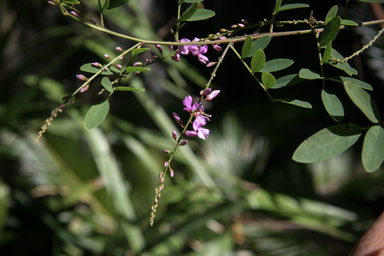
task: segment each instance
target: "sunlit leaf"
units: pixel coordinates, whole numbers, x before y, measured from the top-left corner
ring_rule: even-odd
[[[139,72],[144,71],[149,71],[150,69],[151,68],[139,67],[134,66],[130,66],[126,68],[125,71],[127,73]]]
[[[151,49],[147,48],[136,48],[131,51],[132,56],[134,56],[142,53]]]
[[[282,87],[287,86],[293,85],[302,81],[304,79],[300,78],[298,74],[290,74],[285,76],[284,76],[277,79],[276,82],[275,86],[274,86],[270,89],[278,89]]]
[[[187,21],[191,21],[189,22],[196,21],[205,20],[210,18],[214,16],[215,16],[215,12],[211,10],[205,9],[197,9],[191,17],[186,20]]]
[[[80,67],[80,70],[85,72],[92,73],[97,73],[101,70],[105,68],[102,67],[100,68],[93,65],[91,64],[93,63],[87,63],[89,64],[85,64]],[[103,75],[110,75],[118,73],[120,73],[122,72],[115,67],[113,66],[109,66],[107,71],[104,70],[100,73]]]
[[[282,70],[290,66],[294,63],[294,61],[290,59],[278,58],[279,59],[274,59],[266,62],[264,68],[258,72],[273,72],[277,71]]]
[[[378,123],[378,119],[376,117],[371,97],[369,94],[354,83],[349,81],[345,81],[347,82],[344,82],[344,87],[347,93],[350,98],[354,103],[366,116],[370,121],[374,123]]]
[[[371,85],[367,83],[362,81],[355,78],[350,77],[338,76],[334,76],[326,79],[329,80],[337,82],[342,83],[343,83],[347,81],[353,82],[354,83],[359,86],[359,87],[363,89],[370,90],[372,91],[373,89]]]
[[[330,20],[322,32],[320,38],[320,45],[321,47],[325,46],[331,42],[333,42],[337,35],[339,31],[341,23],[341,20],[339,16],[336,16]]]
[[[105,77],[103,78],[101,83],[106,90],[110,92],[113,92],[113,86],[109,78],[107,77]]]
[[[246,40],[245,41],[243,46],[241,55],[243,59],[249,56],[251,52],[252,48],[252,44],[253,42],[251,36],[247,36]]]
[[[299,77],[303,79],[311,80],[318,79],[324,79],[324,77],[320,77],[322,76],[317,72],[313,70],[302,68],[299,72]]]
[[[189,3],[193,3],[205,1],[203,0],[184,0],[181,2]]]
[[[261,70],[265,65],[265,62],[266,58],[263,50],[259,49],[254,53],[254,54],[251,60],[251,68],[252,72],[257,72]]]
[[[322,94],[321,95],[324,106],[329,115],[337,122],[339,122],[343,121],[344,117],[344,111],[343,106],[341,102],[337,96],[331,92],[327,90],[322,90]]]
[[[380,167],[384,160],[384,129],[379,126],[372,126],[368,131],[365,137],[363,146],[362,155],[362,161],[363,165],[367,172],[374,172]]]
[[[118,86],[114,88],[117,90],[115,91],[138,91],[143,92],[146,90],[143,88],[136,88],[130,87]]]
[[[360,25],[356,22],[351,20],[345,19],[341,19],[341,25],[350,26],[358,26]]]
[[[272,87],[276,84],[276,80],[274,76],[268,72],[263,72],[261,78],[262,78],[262,82],[265,87],[266,88],[268,89]]]
[[[107,8],[108,10],[116,8],[121,6],[129,2],[129,0],[109,0],[109,6]]]
[[[309,7],[309,5],[307,4],[298,3],[294,3],[292,4],[286,4],[280,7],[277,12],[285,11],[293,9],[304,8]]]
[[[271,39],[271,36],[264,36],[262,37],[257,39],[253,41],[252,49],[248,57],[252,57],[256,50],[260,49],[263,50],[267,47]]]
[[[325,63],[329,63],[330,57],[331,57],[332,49],[332,45],[330,41],[329,43],[326,47],[322,57],[322,62]]]
[[[103,121],[107,115],[109,110],[109,103],[108,99],[106,99],[99,103],[92,106],[87,113],[84,122],[84,126],[86,130],[90,130],[100,125]]]
[[[287,98],[283,98],[285,99],[274,99],[278,102],[280,102],[301,107],[304,108],[310,108],[311,110],[312,106],[312,105],[308,102],[295,99]]]
[[[304,141],[296,150],[293,155],[293,160],[298,162],[305,163],[310,163],[319,162],[336,156],[340,154],[346,150],[350,147],[357,141],[361,134],[362,129],[359,125],[349,123],[348,125],[344,124],[337,125],[323,129],[313,135]]]
[[[325,19],[325,24],[329,24],[327,23],[334,18],[335,17],[336,17],[338,10],[338,6],[336,5],[334,5],[328,12]]]
[[[197,11],[198,7],[198,3],[196,2],[189,6],[186,10],[181,16],[179,20],[181,21],[185,21],[191,17],[192,17],[193,14]]]

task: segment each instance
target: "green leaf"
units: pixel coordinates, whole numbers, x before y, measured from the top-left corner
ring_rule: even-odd
[[[303,79],[311,80],[318,79],[324,79],[324,77],[321,77],[321,75],[315,71],[314,70],[306,69],[302,68],[299,72],[299,77]]]
[[[264,51],[260,49],[257,49],[252,57],[251,62],[251,68],[252,72],[257,72],[262,69],[265,65],[265,61],[266,59]]]
[[[380,167],[383,162],[384,158],[384,129],[379,126],[372,126],[368,131],[365,137],[363,146],[362,155],[362,161],[363,165],[367,172],[374,172]]]
[[[328,24],[329,21],[336,17],[338,10],[338,6],[336,5],[334,5],[328,12],[325,19],[325,24]]]
[[[254,53],[259,49],[264,50],[268,45],[271,39],[271,36],[267,35],[269,36],[264,36],[253,41],[252,49],[249,55],[247,56],[249,57],[253,56]]]
[[[193,14],[197,11],[198,7],[198,3],[196,2],[189,6],[186,10],[181,16],[179,20],[181,21],[185,21],[191,17],[192,17]]]
[[[119,87],[115,87],[116,91],[138,91],[143,92],[146,90],[143,88],[135,88],[131,87],[117,86]]]
[[[276,0],[276,2],[273,13],[277,13],[280,8],[281,4],[282,4],[282,0]]]
[[[109,103],[108,99],[106,99],[97,104],[93,105],[89,110],[86,115],[84,123],[84,126],[86,130],[90,130],[100,125],[103,121],[107,115],[109,110]]]
[[[80,67],[80,70],[85,72],[92,73],[98,73],[101,69],[102,71],[103,67],[99,68],[100,67],[96,67],[91,63],[87,63],[89,64],[85,64]],[[110,66],[106,72],[105,70],[100,73],[103,75],[110,75],[118,73],[120,73],[122,72],[113,66]]]
[[[323,47],[327,45],[331,42],[333,42],[337,35],[339,31],[341,23],[341,20],[339,16],[335,16],[337,17],[332,18],[332,20],[328,22],[321,34],[320,39],[320,46]]]
[[[341,19],[341,25],[350,26],[358,26],[360,25],[356,22],[351,20],[345,19]]]
[[[61,2],[65,4],[80,4],[80,1],[76,0],[62,0]]]
[[[129,2],[129,0],[110,0],[109,2],[109,6],[107,8],[108,10],[116,8],[121,6]]]
[[[272,87],[276,84],[276,79],[273,75],[268,72],[263,72],[261,77],[263,85],[264,85],[264,87],[268,89]]]
[[[357,0],[362,2],[377,3],[384,3],[384,0]]]
[[[328,64],[334,67],[335,67],[344,71],[349,75],[355,75],[358,73],[357,70],[351,67],[350,66],[348,63],[330,63]],[[331,56],[336,59],[343,60],[344,58],[343,56],[334,49],[332,49],[332,51]]]
[[[338,76],[334,76],[326,79],[329,80],[337,82],[342,83],[343,83],[347,81],[353,82],[354,83],[359,86],[359,87],[363,89],[370,90],[372,91],[373,89],[371,85],[367,83],[362,81],[355,78],[350,77]]]
[[[293,9],[301,8],[305,8],[310,6],[307,4],[298,3],[294,3],[292,4],[286,4],[280,7],[277,12],[285,11]]]
[[[298,74],[290,74],[285,76],[284,76],[277,79],[276,82],[275,86],[274,86],[270,89],[278,89],[282,87],[287,86],[293,85],[302,81],[304,79],[300,78]]]
[[[365,115],[370,121],[374,123],[378,123],[378,119],[376,117],[371,96],[357,85],[354,83],[349,81],[345,81],[347,82],[344,82],[344,87],[347,93],[350,98],[354,103]]]
[[[151,69],[143,67],[130,66],[125,69],[126,73],[140,72],[143,71],[148,71]]]
[[[196,21],[205,20],[210,18],[214,16],[215,16],[215,12],[211,10],[205,9],[197,9],[191,17],[186,20],[187,21],[191,21],[189,22]]]
[[[252,40],[251,36],[247,36],[246,40],[245,41],[242,49],[242,53],[241,55],[243,59],[249,56],[251,52],[252,48],[253,41]]]
[[[287,98],[283,98],[285,99],[275,99],[275,101],[276,101],[292,105],[298,106],[304,108],[310,108],[311,110],[312,106],[309,102],[308,102],[295,99]]]
[[[330,57],[331,57],[332,49],[332,45],[330,41],[329,43],[326,47],[322,57],[322,62],[325,63],[329,63]]]
[[[337,122],[342,122],[344,118],[344,111],[343,106],[341,102],[337,96],[331,92],[327,90],[322,90],[322,91],[321,95],[324,106],[329,115]]]
[[[293,160],[298,162],[305,163],[311,163],[323,161],[330,158],[334,157],[340,154],[345,151],[355,143],[361,135],[362,129],[361,127],[355,124],[341,124],[330,127],[321,130],[310,137],[303,142],[301,144],[296,150],[293,155]]]
[[[151,50],[148,48],[136,48],[131,51],[132,56],[135,56],[141,54],[146,51]]]
[[[203,1],[205,0],[185,0],[181,2],[190,3],[194,3]]]
[[[286,68],[290,66],[294,63],[294,61],[290,59],[278,58],[280,59],[274,59],[266,62],[264,68],[258,72],[273,72],[281,70]]]
[[[113,86],[109,78],[107,77],[105,77],[103,78],[101,83],[106,90],[110,92],[113,92]]]

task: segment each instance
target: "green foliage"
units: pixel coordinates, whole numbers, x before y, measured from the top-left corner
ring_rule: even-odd
[[[330,43],[334,41],[339,31],[341,23],[341,20],[339,16],[337,16],[333,18],[328,22],[320,36],[320,46],[322,47],[326,46]]]
[[[280,59],[275,59],[267,61],[265,64],[264,68],[258,71],[259,72],[274,72],[282,70],[289,67],[290,66],[294,63],[294,61],[290,59],[278,58]]]
[[[278,9],[277,13],[283,11],[291,10],[301,8],[305,8],[310,6],[307,4],[297,3],[293,3],[295,4],[286,4],[282,6]]]
[[[112,66],[109,67],[108,70],[104,70],[104,67],[97,67],[93,65],[91,64],[93,63],[89,63],[87,64],[83,64],[80,68],[80,70],[85,72],[92,73],[97,73],[102,72],[99,74],[106,75],[112,75],[117,73],[121,73],[121,71],[116,68]]]
[[[285,86],[288,86],[296,84],[303,80],[304,79],[300,78],[298,74],[291,74],[278,78],[276,81],[276,85],[271,89],[278,89]]]
[[[129,2],[131,0],[105,0],[109,2],[108,6],[107,7],[108,10],[110,10],[121,6]]]
[[[214,16],[215,16],[215,12],[211,10],[203,9],[197,9],[191,17],[190,17],[185,21],[191,21],[189,22],[196,21],[205,20],[210,18]]]
[[[322,76],[317,72],[313,70],[302,68],[299,72],[299,77],[303,79],[309,80],[320,79],[324,79],[324,77],[320,77]]]
[[[293,160],[303,163],[311,163],[323,161],[330,158],[334,157],[342,153],[353,145],[359,138],[363,129],[358,125],[349,123],[348,125],[343,124],[337,125],[330,127],[324,129],[316,133],[304,141],[300,145],[296,150],[293,155]]]
[[[251,62],[251,69],[253,73],[258,72],[264,68],[266,64],[266,59],[264,51],[260,49],[256,50],[252,57]]]
[[[331,92],[327,90],[322,90],[321,97],[325,108],[329,115],[337,122],[342,122],[344,118],[344,110],[343,106],[341,102],[337,96]]]
[[[248,57],[252,57],[257,50],[259,49],[264,50],[268,45],[271,39],[271,36],[267,35],[268,36],[264,36],[253,41],[252,48],[251,52],[249,53]]]
[[[87,113],[85,117],[84,124],[84,126],[86,130],[90,130],[98,126],[103,122],[109,111],[109,103],[108,99],[106,99],[92,106]]]
[[[251,37],[249,36],[248,35],[245,41],[243,46],[241,55],[243,59],[247,57],[249,57],[250,53],[251,53],[253,41]]]
[[[262,82],[264,86],[268,89],[274,87],[276,83],[276,79],[273,75],[268,72],[263,72],[261,78],[262,78]]]
[[[278,102],[280,102],[288,104],[293,105],[304,108],[312,108],[312,105],[308,102],[296,99],[289,98],[286,98],[282,99],[274,99]]]
[[[362,162],[365,169],[369,172],[376,171],[380,167],[383,162],[384,158],[384,131],[382,127],[378,126],[372,126],[365,135],[363,148],[362,153]]]
[[[101,84],[102,84],[105,89],[109,92],[113,92],[113,86],[109,78],[108,77],[104,77],[102,80]]]

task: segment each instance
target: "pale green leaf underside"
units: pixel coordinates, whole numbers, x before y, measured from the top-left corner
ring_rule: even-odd
[[[313,70],[309,69],[302,68],[299,72],[299,77],[303,79],[311,80],[318,79],[324,79],[324,77],[320,77],[322,76],[317,72]]]
[[[378,123],[378,120],[375,115],[371,97],[369,94],[354,83],[349,81],[345,81],[347,82],[344,82],[344,86],[345,90],[350,98],[354,103],[365,115],[370,121],[374,123]]]
[[[309,102],[308,102],[295,99],[287,98],[283,98],[285,99],[275,99],[275,101],[284,103],[288,104],[293,105],[304,108],[310,108],[311,110],[312,106]]]
[[[340,154],[346,150],[350,147],[357,141],[360,136],[362,131],[361,127],[355,124],[341,124],[326,128],[321,130],[310,137],[303,142],[296,150],[293,155],[293,160],[298,162],[305,163],[311,163],[323,161],[330,158],[334,157]]]
[[[94,128],[100,125],[103,121],[107,115],[109,110],[109,102],[106,98],[106,100],[92,106],[88,111],[85,118],[84,122],[84,126],[86,130],[89,130]]]
[[[379,126],[372,126],[368,131],[365,137],[363,146],[362,155],[362,161],[363,165],[367,172],[374,172],[380,167],[384,160],[384,129]]]
[[[105,77],[103,78],[101,83],[106,90],[110,92],[113,92],[113,86],[109,78],[107,77]]]
[[[347,81],[353,82],[354,83],[359,86],[359,87],[363,89],[370,90],[372,91],[373,89],[371,85],[367,83],[362,81],[355,78],[349,77],[338,76],[334,76],[326,79],[329,80],[337,82],[342,83],[343,83]]]
[[[342,122],[344,118],[344,111],[343,106],[341,102],[337,96],[331,92],[326,90],[322,90],[322,94],[321,95],[324,106],[329,115],[337,122]]]

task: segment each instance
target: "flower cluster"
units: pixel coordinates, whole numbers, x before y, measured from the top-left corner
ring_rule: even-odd
[[[199,138],[204,140],[211,134],[209,129],[203,128],[207,123],[210,119],[211,116],[206,114],[204,107],[201,103],[197,103],[192,104],[192,97],[188,94],[183,101],[184,109],[182,110],[189,112],[195,118],[192,124],[193,130],[186,130],[184,134],[186,138],[187,137],[194,137],[198,136]],[[220,92],[220,90],[215,90],[213,91],[209,88],[203,92],[203,100],[211,100],[217,96]],[[182,122],[181,119],[177,113],[173,112],[173,115],[177,123],[182,126]]]
[[[198,59],[201,63],[206,64],[208,68],[209,67],[215,64],[215,63],[209,61],[208,57],[203,54],[206,54],[208,50],[208,45],[201,45],[203,46],[195,45],[180,45],[182,46],[178,46],[178,49],[175,54],[172,58],[175,61],[180,61],[180,54],[187,55],[191,54],[198,57]],[[222,51],[222,48],[218,45],[216,44],[212,47],[217,51]],[[184,38],[179,41],[181,42],[191,42],[192,41],[188,39]],[[192,42],[196,42],[201,40],[198,38],[193,38]]]

